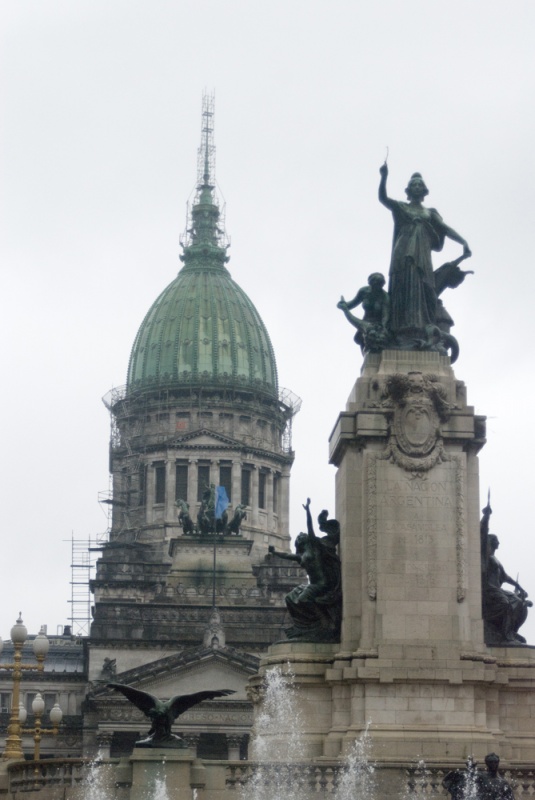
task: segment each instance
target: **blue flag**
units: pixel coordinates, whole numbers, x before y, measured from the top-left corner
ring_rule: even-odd
[[[215,514],[215,519],[221,519],[224,513],[227,509],[230,501],[229,500],[224,486],[217,486],[216,489]]]

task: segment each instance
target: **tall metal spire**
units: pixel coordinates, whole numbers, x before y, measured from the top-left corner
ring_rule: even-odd
[[[197,183],[193,203],[188,205],[187,228],[180,242],[185,251],[181,259],[193,265],[191,249],[201,245],[207,255],[206,247],[219,249],[224,255],[223,263],[229,259],[225,254],[230,242],[224,230],[224,205],[221,209],[215,189],[215,155],[214,132],[214,114],[215,98],[214,93],[204,92],[202,102],[201,140],[197,158]],[[199,258],[194,260],[199,266]],[[222,261],[220,256],[216,261]]]
[[[201,142],[198,152],[197,187],[197,193],[204,186],[209,186],[215,182],[215,155],[214,132],[214,119],[215,97],[214,93],[209,94],[205,91],[203,94],[202,108]]]

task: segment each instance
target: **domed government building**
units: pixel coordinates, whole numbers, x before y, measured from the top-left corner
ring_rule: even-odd
[[[197,166],[197,186],[182,239],[181,270],[151,305],[135,336],[128,365],[126,386],[111,390],[103,399],[111,415],[110,463],[111,489],[103,499],[110,511],[108,531],[90,543],[74,540],[71,590],[72,624],[52,637],[43,673],[26,680],[19,693],[14,692],[14,673],[6,668],[0,681],[0,744],[11,757],[32,756],[33,742],[27,734],[14,746],[7,730],[20,699],[33,725],[33,705],[38,691],[42,695],[46,714],[57,702],[64,713],[58,736],[42,737],[41,758],[126,757],[149,728],[145,714],[106,684],[116,682],[165,698],[212,689],[232,690],[228,697],[202,703],[181,716],[179,732],[194,755],[209,759],[241,759],[247,755],[254,708],[245,688],[271,643],[283,638],[288,621],[284,596],[307,577],[299,567],[269,552],[270,547],[289,554],[289,486],[292,463],[291,426],[301,400],[279,386],[275,356],[267,329],[253,302],[232,278],[227,265],[229,244],[215,187],[215,148],[213,138],[213,97],[203,97],[202,134]],[[31,664],[34,636],[25,642],[22,659]],[[3,650],[7,664],[15,660],[14,645],[8,642]]]
[[[253,708],[244,690],[249,677],[257,671],[259,658],[274,641],[284,638],[286,593],[303,580],[304,572],[268,553],[269,545],[289,553],[289,480],[294,455],[291,448],[291,423],[301,401],[279,386],[275,356],[269,334],[253,302],[232,278],[228,268],[228,242],[214,185],[213,98],[203,98],[202,139],[198,162],[198,183],[182,243],[181,270],[150,307],[136,335],[129,360],[126,387],[112,391],[104,398],[112,417],[110,469],[112,478],[110,539],[103,544],[91,588],[95,598],[89,642],[88,678],[91,690],[84,706],[83,753],[110,752],[112,756],[128,755],[147,721],[125,698],[105,687],[109,679],[165,697],[214,687],[235,690],[226,700],[206,702],[181,718],[182,734],[202,758],[238,758],[246,755]]]

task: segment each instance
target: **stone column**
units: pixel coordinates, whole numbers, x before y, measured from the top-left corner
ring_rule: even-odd
[[[235,509],[237,505],[241,503],[241,469],[242,467],[241,460],[235,459],[232,462],[231,472],[232,490],[232,508]]]
[[[126,499],[124,490],[125,486],[124,473],[120,469],[115,469],[113,474],[112,491],[112,499],[121,503],[123,503]],[[124,506],[112,504],[111,506],[112,512],[112,529],[120,530],[122,526],[122,522],[124,515]]]
[[[219,460],[212,460],[210,464],[210,483],[216,486],[220,485],[219,484]]]
[[[190,513],[193,519],[195,519],[197,506],[198,478],[198,474],[197,470],[198,466],[198,459],[189,459],[188,478],[188,502],[190,506]]]
[[[61,691],[56,694],[56,700],[62,709],[63,713],[73,713],[69,711],[70,704],[70,698],[73,693],[66,691]]]
[[[196,473],[196,464],[195,466],[195,470],[191,460],[189,460],[186,466],[187,470],[187,474],[186,489],[185,488],[186,496],[184,499],[187,503],[191,505],[193,499],[190,494],[190,486],[192,478],[190,472],[195,471]]]
[[[166,506],[165,517],[166,521],[177,523],[177,510],[175,504],[176,478],[176,463],[175,459],[168,459],[166,462]]]
[[[245,734],[226,734],[226,737],[228,749],[228,761],[235,761],[240,760],[240,751],[242,742],[245,740],[246,736]]]
[[[281,533],[289,530],[289,516],[290,494],[290,468],[286,467],[281,473],[279,481],[279,489],[278,504],[279,508],[278,513],[278,532]],[[290,535],[288,535],[286,540],[290,541]]]
[[[256,465],[253,465],[251,472],[251,517],[252,525],[256,527],[258,526],[258,521],[259,517],[258,512],[259,471]]]
[[[147,522],[150,523],[153,521],[153,512],[155,488],[155,471],[154,464],[150,463],[147,470],[147,485],[146,489],[147,493],[146,498]]]
[[[66,708],[68,714],[76,714],[76,696],[75,692],[69,692],[68,695],[67,701],[65,704],[64,702],[62,694],[60,694],[60,698],[59,702],[60,706],[64,709]]]
[[[265,497],[267,516],[267,530],[269,534],[273,531],[273,486],[274,472],[271,468],[267,473],[265,491]]]
[[[110,759],[110,752],[111,744],[113,736],[113,732],[109,731],[98,731],[96,737],[98,748],[98,757],[104,759]]]
[[[197,750],[200,739],[200,734],[194,733],[183,733],[182,737],[187,746],[191,751],[194,758],[197,758]]]

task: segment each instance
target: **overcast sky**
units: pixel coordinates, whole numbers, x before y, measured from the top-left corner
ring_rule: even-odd
[[[107,523],[96,496],[108,487],[109,419],[100,399],[111,387],[124,384],[130,348],[146,310],[179,270],[179,236],[185,225],[186,202],[195,184],[203,88],[216,93],[217,180],[227,203],[227,230],[232,239],[230,272],[256,305],[272,337],[281,382],[304,400],[294,424],[295,461],[292,482],[292,534],[305,526],[301,503],[310,495],[314,512],[334,506],[334,467],[328,465],[328,437],[363,363],[350,326],[335,305],[341,295],[352,296],[372,271],[388,271],[392,217],[377,201],[378,169],[389,147],[389,194],[401,200],[411,172],[421,171],[430,190],[427,200],[472,246],[475,275],[445,297],[462,351],[455,370],[478,414],[488,415],[488,442],[480,456],[482,497],[492,487],[493,529],[501,538],[500,558],[508,571],[535,597],[535,533],[532,519],[534,294],[533,250],[535,165],[534,54],[535,5],[531,1],[404,0],[269,0],[2,0],[2,105],[1,246],[4,277],[2,293],[2,452],[3,566],[0,587],[0,632],[5,639],[20,609],[31,633],[44,622],[52,632],[70,620],[71,535],[84,540],[105,532]],[[449,242],[434,266],[460,254],[460,246]],[[534,611],[522,631],[535,644]]]

